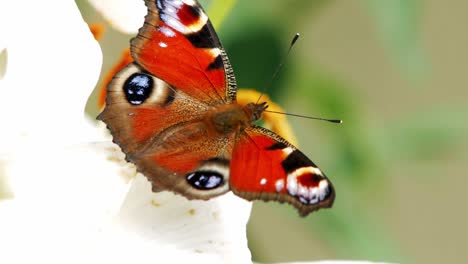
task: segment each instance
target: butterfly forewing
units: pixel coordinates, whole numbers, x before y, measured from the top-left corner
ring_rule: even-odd
[[[212,104],[229,103],[235,100],[235,79],[227,56],[206,14],[197,1],[163,0],[145,1],[149,11],[145,19],[145,24],[139,31],[138,36],[131,41],[131,52],[135,61],[151,73],[175,87],[205,103]]]
[[[141,151],[152,141],[158,136],[159,132],[167,128],[180,123],[200,119],[203,114],[209,107],[192,98],[182,92],[177,90],[165,82],[147,72],[137,64],[131,63],[115,75],[107,88],[106,106],[103,112],[97,118],[103,120],[111,131],[115,142],[119,144],[125,153],[131,155]]]
[[[254,126],[247,129],[240,136],[234,148],[232,156],[230,182],[232,191],[243,198],[250,200],[258,199],[266,201],[270,200],[289,203],[295,206],[301,215],[306,215],[313,211],[323,208],[332,207],[335,195],[334,189],[331,183],[318,167],[301,152],[281,137],[269,130]]]

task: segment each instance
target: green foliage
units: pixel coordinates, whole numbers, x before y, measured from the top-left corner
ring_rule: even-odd
[[[366,0],[368,4],[370,13],[375,19],[376,28],[379,32],[385,45],[388,47],[391,57],[398,63],[402,70],[406,73],[408,77],[413,78],[422,77],[426,71],[428,66],[420,43],[419,34],[419,21],[422,4],[421,0]]]
[[[339,127],[320,129],[318,135],[336,147],[328,155],[333,157],[333,164],[325,165],[330,169],[327,173],[333,180],[338,191],[337,202],[331,212],[314,214],[305,225],[310,227],[311,235],[320,237],[332,250],[336,258],[402,262],[409,258],[403,255],[400,246],[378,217],[372,217],[366,205],[372,206],[366,200],[375,193],[379,193],[378,198],[385,199],[393,194],[386,188],[388,179],[381,177],[386,175],[386,163],[391,156],[396,162],[400,159],[424,159],[438,155],[445,149],[449,151],[466,132],[466,126],[447,124],[442,117],[435,124],[432,118],[421,118],[409,116],[403,116],[400,121],[387,124],[384,131],[377,124],[366,121],[366,112],[371,110],[362,108],[359,95],[355,93],[355,85],[344,78],[332,73],[318,63],[290,58],[287,66],[272,83],[267,92],[275,100],[287,105],[299,105],[303,106],[301,114],[320,113],[327,117],[344,119],[344,124]],[[259,11],[265,7],[262,1],[253,5],[240,1],[223,25],[221,35],[235,70],[240,87],[253,87],[259,90],[264,89],[276,67],[284,57],[289,39],[288,20],[298,20],[296,16],[289,16],[290,12],[300,15],[310,13],[317,16],[326,11],[327,2],[321,1],[292,1],[288,4],[284,3],[274,3],[278,12],[268,11],[266,16]],[[375,29],[380,35],[384,45],[388,48],[388,54],[397,64],[409,79],[423,78],[427,66],[418,35],[418,18],[422,3],[416,0],[406,1],[388,1],[368,0],[369,11],[375,22]],[[255,258],[265,258],[255,253],[256,243],[261,238],[249,237]],[[308,152],[313,152],[313,148],[301,137],[301,146]],[[308,129],[306,125],[296,129]],[[286,213],[292,210],[279,210]],[[446,113],[439,108],[440,113]]]
[[[390,130],[382,133],[383,137],[382,141],[387,151],[386,155],[394,156],[402,161],[404,160],[419,161],[433,161],[443,159],[449,159],[454,155],[466,155],[461,151],[465,146],[461,145],[468,133],[468,123],[463,121],[468,118],[468,108],[460,106],[456,107],[452,106],[440,106],[433,109],[426,109],[408,116],[404,119],[393,123]]]
[[[223,1],[212,1],[210,6],[209,7],[210,20],[215,28],[219,28],[223,22],[226,17],[230,12],[234,6],[236,4],[237,0],[225,0]],[[201,1],[202,5],[204,1]],[[203,5],[206,6],[208,5]]]

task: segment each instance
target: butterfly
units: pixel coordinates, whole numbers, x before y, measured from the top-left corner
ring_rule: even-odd
[[[206,13],[196,0],[144,0],[148,9],[144,24],[136,37],[131,40],[131,55],[134,60],[114,76],[107,88],[106,107],[97,118],[105,122],[115,141],[126,155],[126,160],[135,164],[139,172],[146,176],[151,183],[155,192],[166,190],[182,195],[189,199],[210,199],[230,191],[247,200],[256,200],[286,202],[297,208],[300,215],[304,216],[318,209],[331,207],[336,196],[331,182],[315,164],[294,146],[272,131],[255,125],[268,106],[264,102],[241,105],[236,102],[236,80],[227,55]]]

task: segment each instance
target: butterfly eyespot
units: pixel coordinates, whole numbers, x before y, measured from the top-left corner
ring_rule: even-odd
[[[138,73],[134,73],[126,80],[123,87],[127,101],[133,105],[140,105],[145,102],[145,100],[149,98],[152,92],[154,86],[154,82],[152,77],[146,74]]]
[[[223,177],[220,173],[212,171],[198,171],[187,175],[187,180],[191,186],[192,186],[197,189],[204,190],[208,190],[216,188],[222,185],[224,181]]]
[[[292,173],[288,174],[287,181],[287,189],[289,194],[296,197],[301,203],[306,204],[316,204],[325,200],[328,199],[331,194],[330,186],[328,180],[324,179],[321,172],[318,168],[312,167],[307,167],[303,168],[299,168]]]

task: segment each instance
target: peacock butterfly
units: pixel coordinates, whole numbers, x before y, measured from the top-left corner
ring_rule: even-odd
[[[242,106],[236,102],[236,81],[228,58],[207,15],[196,0],[145,0],[148,11],[144,24],[137,36],[131,40],[131,54],[134,60],[114,76],[107,88],[106,108],[97,118],[106,123],[115,141],[126,155],[126,159],[136,165],[137,169],[151,181],[154,191],[168,190],[192,199],[208,199],[232,191],[243,199],[286,202],[296,207],[303,217],[316,209],[332,207],[335,195],[332,184],[316,165],[301,152],[274,132],[255,125],[267,107],[266,103],[250,103]]]

